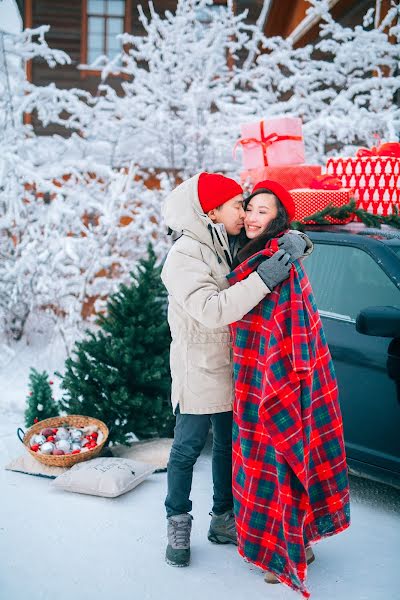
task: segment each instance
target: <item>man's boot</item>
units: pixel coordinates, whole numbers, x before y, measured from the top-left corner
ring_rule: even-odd
[[[235,520],[232,509],[220,515],[215,515],[212,511],[210,514],[212,518],[211,519],[210,525],[208,533],[208,538],[211,542],[219,544],[226,544],[231,543],[237,545],[237,537]]]
[[[169,565],[179,567],[185,567],[189,565],[190,561],[190,536],[193,518],[190,514],[184,513],[182,514],[172,516],[167,519],[168,524],[167,527],[168,543],[165,560]]]

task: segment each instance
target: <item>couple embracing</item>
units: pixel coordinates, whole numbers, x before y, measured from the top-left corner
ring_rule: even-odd
[[[176,238],[162,270],[162,278],[169,294],[169,321],[172,338],[170,357],[172,381],[172,402],[176,417],[174,440],[168,465],[168,490],[165,502],[168,526],[167,564],[180,567],[190,565],[191,504],[190,495],[194,465],[205,444],[211,423],[213,432],[212,464],[213,502],[208,538],[212,542],[237,544],[240,555],[262,569],[267,583],[284,583],[309,598],[305,583],[308,565],[314,560],[312,544],[349,526],[349,493],[342,424],[335,373],[310,285],[300,260],[312,252],[312,243],[306,235],[289,229],[296,209],[290,193],[277,182],[268,180],[258,182],[244,201],[242,188],[234,180],[219,174],[201,173],[182,183],[166,199],[163,211],[165,222]]]

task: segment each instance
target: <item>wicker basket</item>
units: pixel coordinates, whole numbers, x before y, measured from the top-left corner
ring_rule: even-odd
[[[80,415],[70,415],[66,416],[52,417],[36,423],[24,433],[20,427],[17,431],[18,436],[29,453],[40,462],[49,466],[62,467],[69,467],[79,462],[89,460],[96,457],[101,452],[108,437],[109,431],[105,423],[97,419]],[[29,444],[31,437],[47,427],[55,428],[63,425],[81,428],[91,425],[96,426],[103,435],[103,440],[94,448],[82,453],[77,454],[57,455],[47,455],[32,451]]]

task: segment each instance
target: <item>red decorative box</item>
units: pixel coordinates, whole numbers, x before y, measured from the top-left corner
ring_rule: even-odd
[[[340,179],[343,186],[354,188],[354,197],[357,202],[357,207],[364,209],[374,214],[379,214],[384,216],[392,214],[394,206],[400,207],[400,158],[389,156],[378,156],[374,155],[349,158],[329,158],[326,167],[327,173]]]
[[[315,189],[295,189],[290,192],[294,200],[296,208],[295,220],[301,221],[306,217],[310,216],[316,212],[320,211],[330,204],[339,207],[348,204],[353,194],[353,189],[342,188],[337,190]],[[350,222],[354,216],[350,216],[346,219],[335,219],[331,217],[327,217],[330,223],[344,224]]]
[[[322,167],[318,165],[299,164],[299,165],[268,166],[257,169],[250,169],[241,173],[241,181],[243,186],[247,188],[252,187],[258,182],[267,179],[273,180],[278,182],[288,190],[300,188],[306,188],[310,187],[313,179],[321,175]]]

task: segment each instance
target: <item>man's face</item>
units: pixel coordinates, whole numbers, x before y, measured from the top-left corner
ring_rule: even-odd
[[[208,214],[209,218],[215,223],[220,223],[224,225],[226,230],[229,235],[238,235],[243,228],[245,213],[243,206],[243,196],[239,194],[223,204],[218,208],[211,210]]]

